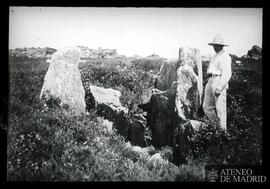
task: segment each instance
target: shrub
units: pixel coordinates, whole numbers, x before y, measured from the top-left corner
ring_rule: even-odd
[[[199,129],[199,131],[195,132],[195,133],[191,139],[191,145],[190,143],[191,153],[190,151],[191,155],[194,159],[202,159],[208,163],[211,164],[226,164],[227,162],[229,146],[229,138],[227,134],[219,127],[217,123],[204,119],[205,126]]]
[[[90,62],[86,62],[84,66],[81,70],[81,74],[84,87],[87,96],[89,93],[89,85],[95,85],[106,88],[112,88],[118,90],[122,93],[120,100],[123,105],[129,108],[129,112],[135,112],[139,111],[136,106],[141,103],[141,97],[142,91],[149,88],[154,85],[151,73],[149,73],[139,70],[132,69],[131,67],[126,66],[122,66],[121,61],[119,68],[115,62],[112,64],[102,64],[96,65]]]
[[[156,73],[159,72],[159,71],[161,67],[162,63],[164,63],[164,60],[162,59],[152,59],[142,58],[140,59],[136,59],[132,61],[131,60],[131,65],[132,69],[138,69],[143,71],[146,72],[152,71]]]

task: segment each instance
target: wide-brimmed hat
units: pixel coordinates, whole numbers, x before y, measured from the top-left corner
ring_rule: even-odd
[[[213,42],[212,43],[208,43],[208,45],[217,45],[228,46],[228,45],[224,43],[224,39],[221,35],[217,34],[213,39]]]

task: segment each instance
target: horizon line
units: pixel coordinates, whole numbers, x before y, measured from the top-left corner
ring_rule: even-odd
[[[118,53],[118,49],[114,48],[99,47],[95,48],[83,45],[73,45],[71,46],[82,47],[87,47],[89,49],[99,49],[99,48],[103,49],[116,50],[117,54],[119,55],[123,55],[129,57],[136,56],[140,56],[145,57],[153,55],[157,55],[161,58],[171,59],[175,59],[175,57],[162,56],[156,53],[153,53],[145,56],[138,54],[129,55],[125,54],[120,54]],[[58,48],[47,46],[25,46],[23,47],[10,48],[7,50],[12,50],[30,48],[52,48],[57,50],[61,48]],[[207,57],[212,54],[209,53],[207,54],[201,54],[201,50],[197,48],[200,51],[201,56]],[[247,54],[244,54],[240,56],[239,56],[235,54],[229,53],[229,54],[239,57],[243,57],[241,56],[247,55],[248,52],[245,53]],[[252,45],[250,49],[250,50],[255,46],[256,46],[262,49],[263,48],[258,45]],[[197,47],[190,47],[192,48],[196,48]],[[62,48],[64,47],[60,47]]]

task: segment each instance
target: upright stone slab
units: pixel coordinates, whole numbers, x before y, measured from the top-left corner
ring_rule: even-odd
[[[162,147],[168,145],[174,148],[174,159],[178,162],[182,163],[186,161],[185,159],[187,144],[186,140],[189,133],[189,131],[185,125],[191,120],[195,119],[202,102],[202,66],[200,52],[194,48],[182,47],[179,50],[179,58],[178,62],[164,63],[160,71],[160,77],[158,78],[156,87],[157,89],[153,90],[152,95],[149,101],[138,106],[147,112],[147,124],[150,128],[152,132],[152,142],[155,147]],[[195,124],[187,124],[192,127]]]
[[[179,117],[185,120],[188,119],[193,119],[202,103],[202,95],[203,91],[202,80],[202,67],[201,56],[199,50],[192,48],[184,47],[179,48],[179,59],[177,71],[177,84],[175,104],[178,112]]]
[[[202,103],[203,86],[202,67],[202,62],[200,53],[198,49],[187,47],[180,47],[179,50],[179,57],[178,62],[167,62],[162,65],[160,71],[160,76],[156,82],[156,89],[163,91],[167,91],[172,88],[176,87],[176,96],[175,103],[178,114],[184,120],[188,119],[192,119],[197,112]]]
[[[40,99],[45,99],[47,106],[51,102],[59,103],[58,105],[68,111],[77,114],[85,113],[85,92],[82,84],[81,77],[78,67],[78,65],[80,58],[80,50],[76,47],[68,47],[61,49],[57,50],[53,55],[47,72],[45,76],[44,83],[40,95]],[[55,101],[50,101],[53,99]]]

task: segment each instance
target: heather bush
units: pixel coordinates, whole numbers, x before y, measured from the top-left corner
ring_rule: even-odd
[[[204,119],[205,120],[200,120],[204,122],[205,126],[199,129],[199,131],[195,132],[195,133],[191,139],[190,146],[190,153],[193,159],[203,159],[206,163],[211,164],[227,164],[227,159],[229,154],[227,154],[229,149],[229,135],[224,132],[218,125],[217,123]]]
[[[160,68],[161,68],[162,62],[163,64],[165,60],[161,59],[152,59],[143,58],[139,59],[136,59],[132,61],[131,62],[131,66],[133,69],[137,69],[141,70],[145,72],[149,72],[151,71],[155,73],[159,72]]]
[[[154,82],[152,74],[139,69],[132,69],[132,65],[125,65],[121,62],[118,64],[114,62],[97,64],[97,65],[92,62],[86,62],[82,68],[81,67],[81,72],[83,84],[85,89],[86,95],[89,94],[89,85],[95,85],[106,88],[112,88],[118,90],[122,93],[120,100],[123,105],[129,108],[129,112],[132,113],[139,111],[136,106],[141,103],[141,97],[143,90],[148,89],[154,86]]]
[[[231,157],[231,162],[238,164],[262,164],[262,113],[261,115],[262,105],[261,81],[258,77],[259,73],[256,74],[248,72],[241,72],[237,74],[235,78],[233,78],[230,84],[231,88],[228,92],[228,120],[229,127],[228,129],[232,135],[231,148],[230,150],[233,152],[234,156]]]

